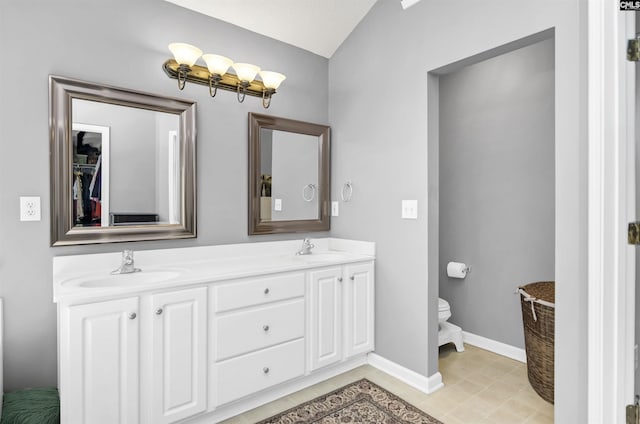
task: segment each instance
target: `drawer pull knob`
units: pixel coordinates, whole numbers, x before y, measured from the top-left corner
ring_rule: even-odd
[[[128,314],[128,318],[132,320],[136,318],[137,316],[135,312],[132,312]]]
[[[157,310],[156,308],[155,314],[157,315],[161,315],[163,313],[163,309],[162,308],[158,308]]]
[[[342,276],[341,278],[340,276],[337,280],[338,282],[342,282],[343,280]]]
[[[263,373],[266,374],[268,374],[270,370],[269,369],[268,367],[264,367],[263,369]]]
[[[269,288],[265,288],[264,290],[264,294],[266,295],[269,294],[270,291]]]
[[[355,280],[355,276],[351,276],[350,279],[350,280],[354,281],[352,280]]]
[[[270,328],[269,325],[265,325],[262,327],[265,332],[269,331]]]

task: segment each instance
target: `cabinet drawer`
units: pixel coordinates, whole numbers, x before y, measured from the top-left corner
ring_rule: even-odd
[[[233,312],[220,317],[214,318],[214,330],[217,337],[217,342],[215,348],[215,360],[220,360],[278,344],[304,336],[305,310],[304,298],[286,301],[237,312]]]
[[[304,339],[299,339],[284,344],[272,347],[219,363],[214,364],[212,368],[212,381],[215,385],[214,393],[217,393],[216,406],[226,403],[304,374]]]
[[[213,288],[213,300],[214,310],[218,312],[256,305],[281,300],[303,296],[305,291],[305,273],[294,273],[292,274],[277,275],[270,277],[238,281],[231,283],[218,285]]]

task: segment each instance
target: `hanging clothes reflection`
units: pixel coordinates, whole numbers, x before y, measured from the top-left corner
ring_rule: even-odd
[[[101,135],[85,131],[73,131],[74,143],[74,155],[73,204],[74,222],[74,226],[101,226],[102,204],[101,206],[102,192],[101,164],[102,162],[101,150],[102,148]]]

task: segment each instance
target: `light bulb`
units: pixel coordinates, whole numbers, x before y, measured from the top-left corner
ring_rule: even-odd
[[[254,80],[256,75],[261,69],[257,66],[246,63],[234,63],[232,66],[234,69],[239,80],[242,81],[250,82]]]
[[[227,71],[229,67],[233,64],[232,60],[226,57],[218,55],[212,54],[206,54],[202,56],[207,65],[208,69],[211,74],[224,75]]]
[[[286,76],[280,73],[275,72],[271,71],[261,71],[259,73],[264,85],[266,88],[276,90],[279,86],[286,78]]]
[[[196,47],[185,43],[171,43],[168,47],[172,53],[176,62],[180,65],[186,65],[190,67],[194,65],[198,58],[202,55],[202,51]]]

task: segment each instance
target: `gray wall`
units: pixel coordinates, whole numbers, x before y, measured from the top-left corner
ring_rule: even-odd
[[[310,184],[318,185],[318,168],[319,142],[318,137],[314,136],[283,131],[273,131],[272,136],[272,210],[271,217],[273,221],[297,219],[319,219],[318,191],[313,192],[309,189],[305,189],[305,196],[309,197],[313,195],[313,199],[309,201],[303,200],[303,187]],[[282,211],[276,211],[273,207],[277,198],[282,199]]]
[[[553,38],[457,70],[440,77],[439,96],[440,108],[439,119],[440,223],[439,246],[440,278],[439,295],[450,303],[452,310],[451,321],[469,332],[524,349],[524,342],[519,297],[513,293],[517,286],[535,281],[554,280],[554,193],[554,51]],[[464,262],[473,268],[464,280],[447,277],[446,268],[448,261]]]
[[[273,130],[271,129],[262,128],[260,131],[260,162],[261,174],[265,174],[272,175],[272,158],[273,154],[272,147],[272,138]]]
[[[110,206],[110,212],[121,213],[154,213],[156,205],[156,195],[158,183],[156,179],[157,170],[160,165],[156,157],[156,120],[154,112],[146,110],[136,110],[131,113],[120,113],[118,122],[114,122],[111,126]]]
[[[265,113],[259,98],[249,97],[240,105],[234,93],[221,92],[212,100],[205,86],[188,85],[181,93],[175,80],[166,77],[160,65],[171,56],[166,46],[173,41],[189,42],[208,52],[222,54],[238,61],[247,61],[284,73],[287,77],[266,114],[326,124],[328,103],[327,93],[328,63],[327,59],[162,1],[151,0],[129,1],[68,0],[52,2],[46,0],[24,1],[0,1],[0,47],[21,68],[16,72],[0,66],[0,75],[6,83],[0,85],[0,285],[0,294],[5,300],[4,378],[6,390],[56,384],[56,313],[52,298],[52,257],[60,255],[119,251],[127,247],[137,250],[282,239],[299,239],[302,235],[265,236],[251,237],[247,236],[247,112]],[[49,236],[49,183],[48,78],[50,74],[58,75],[197,101],[198,132],[197,137],[198,219],[198,239],[51,248]],[[21,195],[42,196],[42,222],[19,222],[19,199]],[[320,232],[311,236],[327,236]]]
[[[586,285],[586,115],[585,102],[586,76],[585,1],[572,0],[536,2],[492,0],[464,0],[451,3],[424,0],[403,11],[396,0],[380,0],[329,61],[329,116],[332,127],[332,198],[340,199],[340,188],[345,181],[352,180],[354,189],[352,201],[340,204],[340,216],[332,218],[332,235],[377,242],[376,285],[376,350],[378,354],[425,376],[437,373],[437,278],[428,279],[428,242],[438,234],[428,234],[428,199],[438,199],[437,187],[430,185],[428,137],[438,133],[428,124],[429,98],[434,96],[427,72],[551,28],[555,29],[556,82],[555,86],[556,196],[555,276],[557,281],[556,346],[556,423],[586,423],[586,324],[587,318]],[[401,199],[418,199],[420,217],[416,220],[401,220]],[[368,69],[355,80],[351,76],[354,69]]]

